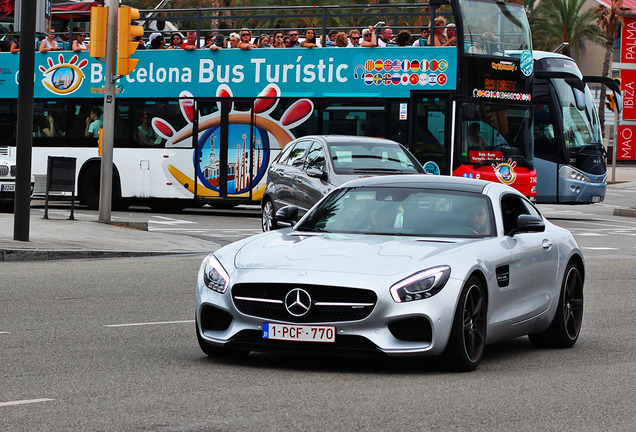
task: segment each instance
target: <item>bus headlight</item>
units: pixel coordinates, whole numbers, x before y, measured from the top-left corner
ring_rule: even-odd
[[[563,167],[560,170],[559,175],[561,178],[590,183],[588,182],[592,182],[590,177],[571,167]]]

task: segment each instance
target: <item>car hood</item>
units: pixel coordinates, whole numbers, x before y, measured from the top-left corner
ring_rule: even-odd
[[[313,234],[301,235],[297,232],[285,232],[277,231],[255,237],[243,245],[236,253],[234,263],[238,269],[267,269],[321,271],[348,273],[359,273],[368,275],[387,276],[421,270],[424,261],[433,256],[437,256],[435,265],[444,263],[443,255],[474,241],[461,239],[441,240],[412,237],[350,234]]]

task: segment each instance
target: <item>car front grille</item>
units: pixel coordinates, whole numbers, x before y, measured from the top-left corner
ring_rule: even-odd
[[[316,323],[357,321],[368,317],[377,303],[377,295],[371,290],[330,286],[290,284],[237,284],[232,289],[232,296],[234,303],[239,311],[244,314],[270,320],[298,323]],[[300,289],[306,292],[311,297],[311,305],[306,313],[300,316],[296,316],[289,312],[285,304],[286,297],[293,289]]]

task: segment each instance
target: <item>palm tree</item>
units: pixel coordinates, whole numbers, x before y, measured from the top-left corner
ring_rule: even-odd
[[[596,17],[591,9],[584,12],[580,12],[587,0],[541,0],[536,9],[535,24],[533,28],[534,38],[537,44],[536,48],[547,50],[551,50],[564,42],[568,44],[562,52],[570,57],[572,47],[579,57],[586,41],[600,43],[603,39],[601,30],[595,23]]]
[[[605,46],[606,50],[603,64],[602,75],[608,77],[610,76],[610,63],[612,59],[614,42],[619,35],[620,28],[623,22],[623,18],[619,15],[623,9],[623,0],[611,0],[609,8],[603,5],[599,5],[594,12],[597,17],[597,23],[604,33],[606,40]],[[601,88],[599,107],[599,117],[601,128],[604,131],[605,109],[605,105],[606,88],[603,84]]]

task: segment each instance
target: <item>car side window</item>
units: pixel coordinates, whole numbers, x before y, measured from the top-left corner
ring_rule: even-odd
[[[311,141],[299,141],[296,145],[292,150],[288,158],[285,163],[286,165],[290,165],[298,168],[302,168],[303,164],[304,157],[307,149],[311,143]]]
[[[304,169],[307,170],[313,168],[323,171],[325,170],[325,155],[323,147],[319,142],[313,142],[307,154]]]
[[[504,233],[507,234],[513,229],[517,227],[517,220],[519,215],[526,214],[531,214],[528,209],[523,199],[514,195],[506,195],[502,197],[501,203],[502,213],[502,218],[504,225]]]
[[[274,162],[274,163],[283,164],[283,165],[287,164],[287,162],[291,153],[292,149],[295,147],[295,143],[291,143],[284,147],[283,151],[280,154],[278,158]]]

